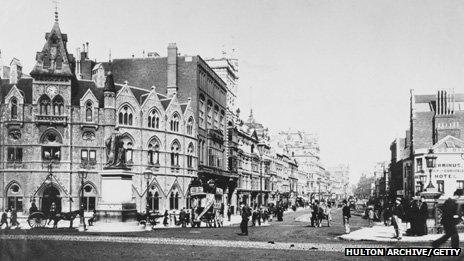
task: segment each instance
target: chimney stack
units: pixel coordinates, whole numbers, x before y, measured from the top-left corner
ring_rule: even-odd
[[[172,97],[177,91],[177,57],[178,49],[176,45],[176,43],[170,43],[168,46],[167,68],[167,95],[168,97]]]

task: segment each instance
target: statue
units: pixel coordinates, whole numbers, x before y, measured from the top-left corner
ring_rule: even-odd
[[[119,128],[115,128],[115,130],[111,136],[105,141],[107,160],[106,164],[105,169],[128,169],[125,157],[126,151],[124,147],[124,143],[122,139],[123,137],[119,132]]]

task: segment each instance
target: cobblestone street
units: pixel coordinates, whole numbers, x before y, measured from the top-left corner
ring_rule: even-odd
[[[102,260],[123,260],[129,258],[151,260],[155,259],[170,260],[178,260],[181,256],[188,259],[215,260],[222,258],[242,260],[252,260],[257,258],[267,260],[307,260],[313,256],[323,256],[331,259],[344,259],[344,248],[364,246],[369,247],[386,247],[417,246],[417,244],[406,244],[402,242],[392,243],[352,242],[343,241],[337,238],[343,230],[341,223],[339,210],[335,210],[333,226],[329,227],[316,228],[308,227],[310,222],[299,222],[294,220],[308,215],[309,209],[285,214],[283,222],[271,222],[271,226],[257,227],[249,227],[250,233],[248,237],[238,236],[239,228],[236,226],[217,229],[211,228],[159,229],[148,232],[126,233],[80,233],[74,230],[65,229],[17,230],[2,230],[0,235],[1,249],[0,260],[28,260],[34,257],[42,260],[65,259],[89,259],[93,256],[100,256]],[[352,222],[353,230],[359,229],[366,221],[354,215]]]

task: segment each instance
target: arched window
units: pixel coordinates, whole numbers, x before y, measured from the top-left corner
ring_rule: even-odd
[[[133,121],[133,116],[131,108],[129,106],[125,105],[120,109],[118,117],[119,121],[119,124],[126,125],[132,125]]]
[[[47,114],[51,113],[50,108],[51,104],[50,102],[50,98],[46,95],[42,95],[39,100],[40,112],[41,115],[49,115]]]
[[[159,129],[159,121],[160,119],[159,114],[156,110],[152,110],[149,115],[148,118],[148,127],[151,128]]]
[[[84,211],[91,211],[95,210],[96,202],[96,195],[97,197],[96,189],[90,184],[85,184],[83,188],[84,192],[84,195],[82,203],[84,206]]]
[[[188,135],[192,135],[193,131],[193,119],[194,118],[190,117],[187,123],[187,133]]]
[[[175,166],[178,167],[179,165],[179,156],[180,146],[178,142],[176,141],[175,140],[172,144],[171,149],[171,166]]]
[[[207,112],[206,110],[207,118],[207,125],[210,126],[211,126],[212,122],[212,104],[211,100],[208,100],[207,105]]]
[[[193,161],[194,147],[192,143],[190,143],[187,151],[187,167],[192,168],[193,166]]]
[[[40,141],[43,145],[42,146],[42,160],[45,161],[60,161],[61,157],[61,151],[62,139],[60,133],[54,129],[48,129],[42,136]]]
[[[213,126],[216,128],[220,127],[219,126],[218,122],[219,112],[219,108],[216,104],[214,107],[213,123]]]
[[[59,55],[57,56],[55,62],[56,60],[56,68],[57,70],[61,70],[62,68],[63,60],[61,56],[62,55]]]
[[[23,194],[22,190],[18,184],[14,183],[9,186],[9,187],[7,191],[7,200],[8,204],[7,205],[9,209],[14,209],[18,212],[22,212],[23,210]]]
[[[179,209],[179,194],[177,190],[173,190],[171,193],[170,198],[170,210]]]
[[[16,98],[12,98],[11,101],[11,119],[17,119],[18,115],[18,102]]]
[[[156,140],[155,140],[151,142],[150,143],[148,146],[148,164],[153,165],[159,165],[159,150],[160,146],[158,141]]]
[[[50,54],[47,52],[45,52],[43,56],[43,67],[45,68],[49,68],[51,64]]]
[[[91,101],[87,101],[86,106],[86,120],[87,122],[91,122],[93,118],[93,105]]]
[[[175,114],[173,115],[170,123],[170,129],[171,131],[178,132],[179,130],[179,126],[180,118],[178,114],[177,113],[173,113]]]
[[[126,147],[126,163],[129,164],[133,164],[133,143],[131,142],[127,142]]]
[[[153,186],[152,186],[150,190],[148,192],[148,208],[153,211],[159,211],[159,199],[160,197],[158,192],[155,188],[157,187]]]
[[[225,125],[225,114],[224,110],[221,110],[219,117],[219,120],[220,128],[223,132],[224,131]]]
[[[64,111],[64,105],[63,98],[59,95],[54,98],[52,103],[53,105],[53,114],[56,115],[61,115]]]
[[[205,98],[202,93],[201,95],[200,93],[199,105],[200,103],[199,110],[199,125],[203,127],[204,122],[205,118]]]

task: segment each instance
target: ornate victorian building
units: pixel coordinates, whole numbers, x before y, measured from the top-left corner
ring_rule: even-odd
[[[52,202],[56,203],[60,211],[78,210],[79,192],[84,189],[84,204],[87,211],[94,210],[99,203],[101,186],[100,173],[106,162],[105,141],[117,126],[124,139],[125,157],[133,177],[133,199],[139,211],[145,209],[147,192],[149,197],[149,207],[154,210],[179,209],[187,205],[189,183],[197,174],[199,148],[197,144],[198,128],[198,104],[189,97],[194,93],[180,91],[180,96],[170,82],[158,84],[159,88],[143,85],[139,87],[114,81],[117,77],[112,74],[114,63],[97,64],[91,62],[85,47],[78,61],[67,50],[68,35],[61,33],[57,17],[52,30],[45,35],[45,45],[36,55],[36,63],[29,77],[23,76],[18,81],[2,80],[0,88],[0,207],[13,207],[26,214],[32,202],[36,201],[38,208],[47,212]],[[204,115],[201,127],[211,124],[219,125],[219,109],[210,105],[206,120]],[[82,189],[78,171],[83,169],[88,173]],[[148,171],[152,173],[148,188],[143,173]],[[134,76],[128,73],[127,79]],[[118,74],[119,79],[125,77]]]

